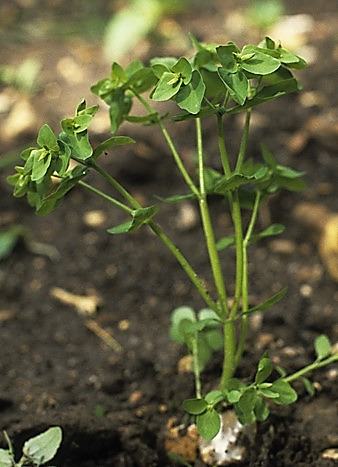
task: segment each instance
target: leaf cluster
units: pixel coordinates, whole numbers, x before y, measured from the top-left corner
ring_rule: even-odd
[[[173,118],[180,120],[218,113],[232,113],[239,112],[298,90],[300,86],[292,73],[292,69],[299,69],[305,67],[305,60],[278,45],[268,37],[258,45],[247,45],[240,49],[232,42],[219,46],[212,44],[202,44],[191,34],[191,39],[196,51],[192,57],[156,57],[150,60],[150,66],[145,66],[141,61],[135,60],[124,69],[117,62],[113,63],[110,77],[102,79],[92,86],[92,92],[105,101],[109,107],[111,126],[111,132],[115,133],[123,121],[146,124],[157,123],[160,117],[149,108],[149,113],[141,116],[131,114],[134,98],[142,99],[141,94],[147,92],[153,101],[174,101],[183,112]]]
[[[49,213],[59,205],[65,195],[69,191],[81,180],[85,177],[92,162],[106,149],[124,144],[129,144],[134,142],[131,138],[122,136],[114,136],[105,141],[93,150],[88,137],[88,128],[99,106],[86,107],[86,103],[84,99],[78,106],[74,117],[63,119],[61,123],[62,130],[57,137],[48,125],[44,124],[39,131],[37,139],[38,147],[30,147],[24,150],[20,156],[25,162],[24,166],[16,166],[16,173],[7,178],[8,182],[14,186],[14,197],[20,197],[27,196],[28,203],[35,208],[37,214],[44,215]],[[70,167],[71,158],[79,164],[74,167]]]

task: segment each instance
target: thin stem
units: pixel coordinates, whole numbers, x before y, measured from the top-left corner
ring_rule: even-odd
[[[246,113],[246,117],[242,135],[239,152],[235,170],[237,171],[235,172],[240,172],[240,171],[242,167],[247,149],[248,141],[249,129],[250,125],[251,109],[248,109]]]
[[[335,361],[338,361],[338,353],[334,353],[328,357],[323,360],[319,361],[316,361],[312,363],[290,375],[283,378],[282,379],[287,382],[291,382],[306,374],[307,373],[329,364]]]
[[[236,355],[236,365],[238,365],[243,354],[247,335],[248,327],[248,315],[245,313],[248,311],[249,305],[248,274],[248,258],[247,249],[249,241],[252,235],[253,231],[257,218],[261,197],[261,192],[257,190],[254,205],[250,220],[245,236],[243,240],[243,250],[242,254],[243,258],[243,263],[242,294],[242,310],[241,327]]]
[[[236,260],[236,282],[235,289],[234,302],[230,314],[230,318],[233,319],[237,312],[239,306],[242,293],[243,277],[244,260],[243,249],[243,236],[242,221],[240,204],[237,190],[235,191],[232,197],[231,209],[231,213],[234,226],[235,234]]]
[[[126,212],[130,214],[132,211],[132,209],[115,199],[98,189],[92,186],[81,180],[77,183],[80,185],[91,191],[110,202],[112,204],[120,208]]]
[[[196,125],[197,147],[198,156],[199,174],[200,189],[199,204],[203,229],[205,238],[211,267],[216,288],[218,295],[220,307],[220,315],[223,319],[229,315],[227,301],[227,296],[223,274],[220,264],[219,256],[217,250],[214,232],[211,221],[205,188],[204,177],[204,159],[202,143],[202,135],[200,118],[196,118]]]
[[[118,192],[134,209],[138,209],[142,207],[132,195],[113,177],[105,170],[94,162],[90,166],[95,170],[107,180]]]
[[[198,345],[198,340],[197,336],[193,338],[192,345],[192,350],[193,368],[195,384],[195,388],[196,398],[201,398],[201,389],[200,368],[199,362]]]
[[[168,146],[172,154],[176,164],[179,170],[182,175],[185,182],[187,184],[191,191],[197,197],[199,196],[199,192],[196,186],[188,173],[178,152],[174,144],[172,139],[163,123],[163,121],[158,117],[157,122],[160,128]],[[142,103],[148,112],[152,113],[156,113],[156,110],[140,95],[136,91],[132,90],[137,99]]]
[[[224,172],[227,177],[230,177],[231,173],[231,169],[230,167],[229,160],[226,147],[225,144],[225,139],[223,123],[223,117],[218,112],[217,116],[217,120],[218,140],[218,145],[222,164]]]

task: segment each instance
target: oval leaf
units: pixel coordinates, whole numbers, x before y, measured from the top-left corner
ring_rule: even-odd
[[[204,439],[208,440],[212,440],[218,433],[220,429],[221,425],[221,420],[219,415],[216,410],[212,409],[202,414],[197,416],[197,427],[200,434]]]
[[[39,465],[42,463],[46,463],[54,457],[61,443],[62,437],[62,431],[60,427],[52,427],[43,433],[26,441],[23,447],[23,452],[25,456]]]
[[[208,403],[203,399],[195,398],[197,399],[188,399],[183,402],[183,407],[185,411],[193,415],[197,415],[201,414],[207,409],[208,405]]]
[[[314,343],[316,355],[318,360],[321,360],[330,355],[332,351],[331,348],[331,343],[327,336],[325,335],[320,335],[315,339],[315,343]]]

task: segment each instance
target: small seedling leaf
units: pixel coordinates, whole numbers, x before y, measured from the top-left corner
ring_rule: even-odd
[[[218,433],[220,429],[221,425],[221,420],[219,415],[215,409],[210,409],[212,410],[208,410],[202,414],[197,416],[197,427],[200,434],[204,439],[208,440],[212,440]]]
[[[241,52],[240,51],[236,45],[232,42],[228,42],[226,45],[220,46],[216,48],[216,51],[222,66],[226,72],[231,73],[235,73],[237,70],[237,65],[236,61],[234,57],[234,54]]]
[[[272,362],[271,361],[269,357],[265,356],[259,361],[258,368],[255,378],[255,382],[256,384],[260,384],[266,381],[267,378],[271,375],[273,368]]]
[[[332,352],[332,346],[330,341],[326,335],[319,335],[315,340],[314,344],[315,348],[316,356],[318,360],[321,360],[329,356]]]
[[[287,405],[292,403],[296,401],[298,397],[297,393],[296,392],[288,382],[282,379],[279,379],[272,383],[271,390],[272,392],[276,392],[278,395],[278,397],[273,399],[276,404],[283,405]]]
[[[190,81],[192,77],[192,69],[191,65],[188,60],[184,57],[181,57],[172,67],[172,71],[175,73],[179,74],[182,78],[185,85],[187,85]]]
[[[208,404],[204,399],[198,398],[194,398],[196,399],[188,399],[183,402],[183,407],[185,411],[193,415],[197,415],[201,414],[207,410]]]
[[[33,181],[38,181],[42,179],[44,177],[48,170],[50,166],[52,158],[51,153],[43,149],[39,150],[36,150],[32,151],[33,163],[31,179]]]
[[[39,465],[42,463],[46,463],[54,457],[61,443],[62,437],[62,431],[60,427],[52,427],[46,431],[41,434],[26,441],[23,447],[23,454],[31,460]]]
[[[189,307],[182,306],[177,308],[172,312],[171,319],[171,324],[169,332],[171,339],[178,343],[186,343],[186,336],[183,331],[181,324],[185,321],[187,321],[192,323],[196,322],[196,317],[195,313],[193,309]]]

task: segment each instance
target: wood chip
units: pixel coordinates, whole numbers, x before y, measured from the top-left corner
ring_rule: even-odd
[[[92,293],[86,296],[82,296],[74,294],[63,289],[58,287],[53,287],[50,291],[51,296],[56,299],[65,304],[72,306],[77,310],[79,314],[86,315],[91,315],[95,314],[99,305],[102,304],[102,299],[96,293]]]

